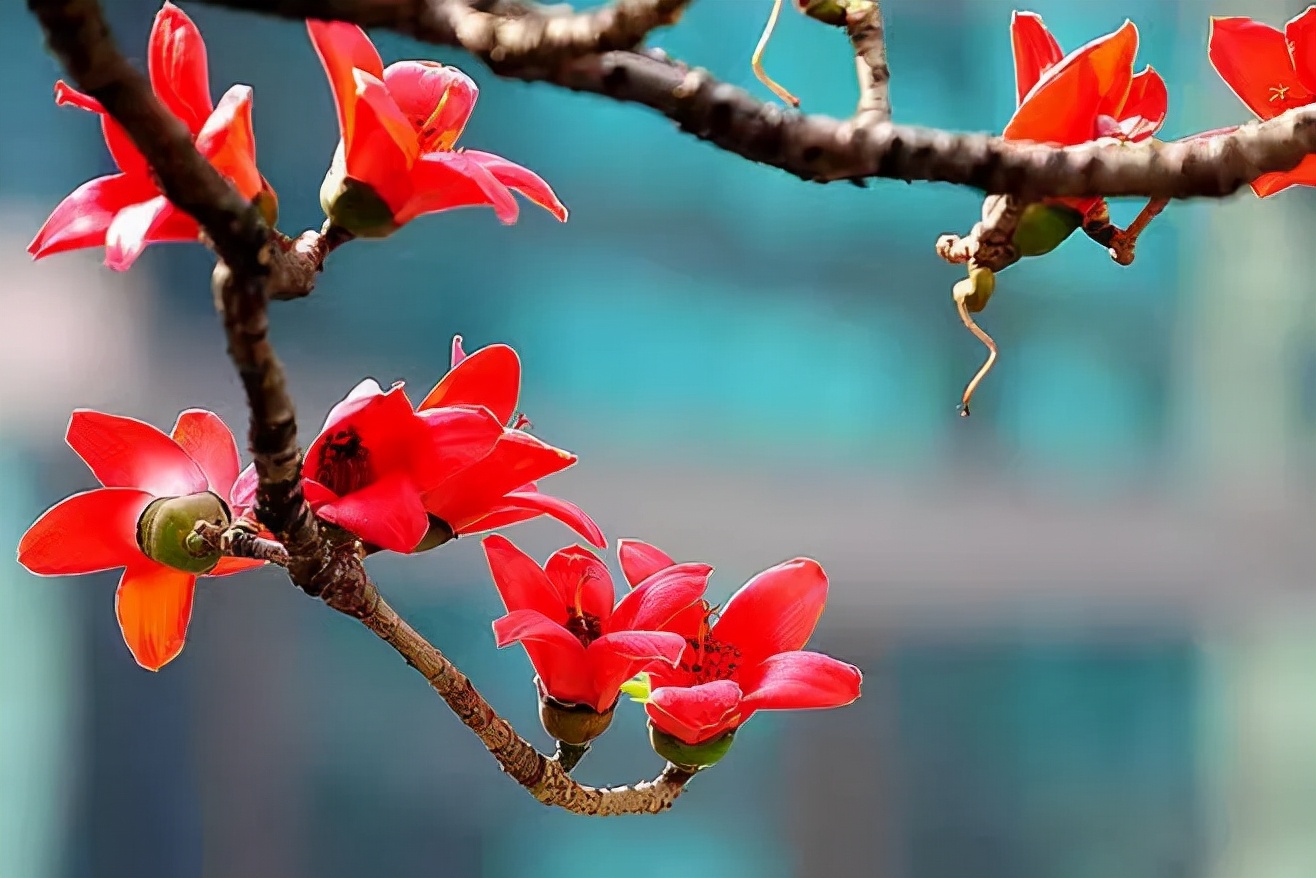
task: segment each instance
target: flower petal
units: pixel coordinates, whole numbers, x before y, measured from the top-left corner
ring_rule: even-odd
[[[1310,92],[1316,93],[1316,5],[1313,5],[1287,23],[1285,33],[1292,62],[1300,82]]]
[[[563,627],[541,613],[528,609],[513,612],[495,621],[493,625],[497,645],[501,648],[514,643],[522,643],[545,691],[551,696],[563,702],[592,705],[598,700],[591,667],[585,649],[577,639]]]
[[[355,124],[343,139],[345,168],[349,177],[369,184],[397,216],[402,210],[414,184],[408,173],[420,152],[415,132],[392,98],[381,80],[358,70],[353,73],[357,96]]]
[[[659,571],[675,565],[674,560],[656,547],[642,541],[626,538],[618,540],[618,552],[620,564],[627,583],[633,588],[655,573]]]
[[[505,224],[514,224],[519,214],[519,208],[510,190],[479,162],[470,158],[468,153],[446,152],[435,152],[422,155],[411,168],[411,197],[396,213],[396,221],[400,224],[425,214],[472,206],[488,206],[493,208],[498,219]]]
[[[128,565],[144,558],[136,539],[137,523],[142,513],[155,498],[150,493],[128,488],[102,488],[73,495],[61,501],[44,513],[23,535],[18,548],[18,562],[32,573],[49,576],[89,573]]]
[[[258,479],[254,462],[242,470],[235,482],[229,495],[225,498],[234,514],[238,515],[247,510],[253,508],[255,504]]]
[[[1152,136],[1162,125],[1168,110],[1168,94],[1164,79],[1149,65],[1133,77],[1128,95],[1119,118],[1119,126],[1124,136],[1130,141],[1138,142]]]
[[[1267,197],[1291,187],[1299,185],[1308,186],[1316,186],[1316,155],[1310,155],[1303,159],[1295,169],[1287,172],[1279,172],[1264,174],[1251,183],[1254,192],[1260,197]]]
[[[113,270],[124,271],[130,268],[148,244],[170,240],[186,240],[196,238],[196,226],[169,221],[181,214],[165,196],[159,195],[147,201],[127,206],[118,212],[109,225],[105,240],[105,265]]]
[[[307,20],[308,34],[327,74],[337,109],[341,137],[346,140],[355,127],[355,112],[357,97],[354,70],[360,70],[381,79],[384,74],[383,63],[377,51],[364,31],[358,26],[344,22],[333,21]]]
[[[1313,95],[1300,81],[1287,45],[1285,34],[1272,27],[1245,17],[1211,18],[1208,54],[1211,64],[1233,92],[1261,119],[1270,119],[1291,107],[1311,102]]]
[[[116,595],[116,613],[125,642],[139,665],[155,672],[175,658],[182,650],[191,614],[196,576],[161,565],[143,557],[139,563],[129,566],[123,574]]]
[[[152,89],[169,110],[182,121],[195,136],[212,111],[210,96],[206,46],[199,31],[187,15],[173,3],[165,2],[163,8],[157,13],[148,43],[148,68]]]
[[[437,142],[437,149],[450,149],[463,132],[478,98],[478,88],[472,79],[459,69],[431,61],[409,60],[393,63],[384,70],[382,78],[395,102],[412,124],[421,141]]]
[[[606,566],[598,556],[588,550],[578,546],[571,546],[556,551],[546,562],[544,570],[555,590],[568,607],[576,608],[604,623],[612,613],[615,593],[611,575]]]
[[[463,340],[461,335],[453,335],[451,350],[451,355],[450,370],[455,368],[465,359],[467,355],[464,351],[462,345]]]
[[[587,513],[574,503],[539,491],[531,487],[506,494],[493,511],[461,526],[460,533],[465,535],[499,529],[546,515],[561,522],[592,545],[601,548],[607,547],[606,538],[599,527]]]
[[[804,651],[792,651],[771,656],[755,667],[742,674],[741,683],[744,693],[742,707],[748,712],[759,710],[813,709],[840,707],[851,703],[859,697],[862,675],[858,668],[823,654]]]
[[[198,466],[207,479],[209,490],[227,501],[238,475],[240,464],[239,452],[232,431],[215,413],[200,409],[189,409],[180,413],[171,433],[173,439]]]
[[[458,361],[416,408],[422,410],[448,405],[481,405],[489,409],[502,424],[507,424],[514,414],[519,397],[521,378],[521,364],[515,350],[505,344],[494,344],[482,348]],[[454,356],[461,350],[457,340]]]
[[[107,231],[117,214],[130,205],[150,200],[158,194],[148,182],[122,174],[94,178],[83,184],[62,200],[49,217],[28,247],[28,251],[36,260],[56,253],[77,249],[104,245]]]
[[[1015,11],[1012,15],[1011,31],[1014,65],[1017,89],[1017,103],[1021,103],[1045,72],[1062,60],[1064,52],[1044,24],[1041,17],[1035,13]]]
[[[720,642],[733,644],[741,650],[744,666],[760,662],[774,654],[802,649],[811,635],[824,609],[828,590],[828,580],[821,566],[812,559],[798,558],[775,566],[755,576],[732,596],[714,626],[713,633]]]
[[[154,185],[149,183],[150,174],[149,166],[125,130],[105,112],[99,101],[73,88],[61,80],[56,82],[54,89],[56,106],[70,105],[100,115],[104,139],[113,159],[121,171],[133,177],[138,184],[146,187],[150,193],[149,197],[158,193]]]
[[[494,154],[473,150],[464,150],[462,155],[477,162],[499,182],[511,190],[519,193],[535,204],[547,210],[562,223],[568,220],[568,211],[548,184],[538,175],[526,168]]]
[[[321,483],[338,494],[345,494],[362,487],[388,470],[405,470],[409,468],[413,451],[424,430],[424,425],[416,416],[402,386],[397,384],[385,393],[373,380],[367,379],[356,386],[345,399],[331,409],[321,430],[304,454],[303,475]]]
[[[713,569],[710,565],[697,563],[682,563],[657,571],[626,594],[618,603],[607,626],[608,630],[663,630],[677,614],[698,603],[703,596]]]
[[[510,541],[499,535],[491,535],[483,539],[482,544],[495,586],[509,614],[524,610],[532,610],[560,626],[567,620],[567,598],[558,591],[557,586],[534,560]]]
[[[262,190],[264,184],[255,160],[255,141],[252,117],[253,91],[248,85],[234,85],[224,94],[212,113],[204,122],[196,141],[197,150],[209,160],[214,167],[230,180],[244,197],[250,199]]]
[[[426,506],[429,511],[449,524],[459,533],[480,519],[500,508],[504,497],[530,483],[571,466],[577,459],[575,455],[549,445],[530,435],[517,430],[507,430],[502,434],[487,457],[460,471],[426,494]]]
[[[741,690],[733,680],[720,680],[689,687],[662,687],[654,690],[645,706],[647,714],[656,728],[689,744],[703,743],[737,726],[740,721]]]
[[[413,457],[410,467],[417,484],[423,492],[441,484],[456,474],[474,465],[491,454],[506,430],[487,408],[467,406],[446,406],[418,413],[414,416],[422,427],[411,453]]]
[[[66,442],[86,463],[102,484],[108,487],[132,487],[160,496],[182,496],[207,490],[207,480],[197,465],[175,441],[153,426],[134,419],[83,409],[73,411],[66,434]]]
[[[587,655],[592,666],[598,699],[592,706],[599,712],[607,711],[616,702],[621,685],[655,661],[661,661],[674,666],[680,659],[686,646],[684,638],[672,633],[649,631],[618,631],[601,636],[587,647]]]
[[[367,543],[389,551],[408,553],[414,550],[428,530],[429,522],[417,488],[405,471],[394,471],[385,474],[361,488],[342,495],[337,499],[323,505],[316,510],[319,517],[354,534]]]
[[[1069,145],[1086,142],[1094,138],[1096,117],[1100,115],[1116,116],[1128,95],[1133,73],[1132,68],[1138,44],[1137,27],[1127,21],[1118,30],[1091,42],[1070,54],[1037,83],[1025,97],[1003,132],[1004,139],[1033,141]]]
[[[236,557],[223,557],[218,563],[206,576],[215,577],[227,576],[264,566],[266,562],[255,559]]]

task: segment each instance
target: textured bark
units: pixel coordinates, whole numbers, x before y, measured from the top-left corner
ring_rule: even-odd
[[[890,121],[891,115],[889,92],[890,71],[888,64],[882,15],[878,0],[867,0],[867,2],[850,2],[846,17],[846,29],[855,53],[860,93],[855,119],[856,124],[864,126]]]

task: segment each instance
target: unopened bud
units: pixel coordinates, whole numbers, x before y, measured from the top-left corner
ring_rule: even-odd
[[[659,730],[650,721],[649,728],[651,746],[657,754],[679,768],[698,770],[714,765],[724,757],[729,750],[733,742],[735,730],[730,730],[711,740],[697,744],[688,744],[673,736]]]
[[[556,740],[573,745],[587,744],[605,732],[612,723],[614,708],[600,714],[586,705],[565,703],[546,695],[540,695],[540,718],[545,731]]]
[[[1063,205],[1035,202],[1025,208],[1013,238],[1013,243],[1020,257],[1039,256],[1052,251],[1082,225],[1083,215],[1078,211]]]
[[[332,225],[350,232],[357,237],[374,238],[387,237],[399,228],[390,207],[370,185],[346,176],[341,147],[322,183],[320,197],[322,209]]]
[[[210,491],[186,496],[157,499],[148,506],[139,519],[137,527],[138,545],[146,556],[164,565],[190,573],[203,574],[213,569],[222,556],[221,552],[198,537],[194,531],[198,522],[205,522],[216,527],[225,528],[230,524],[231,518],[228,508],[221,498]]]
[[[277,224],[279,212],[277,194],[268,181],[262,175],[262,189],[253,197],[252,202],[260,212],[267,225],[272,228]]]
[[[847,0],[794,0],[797,10],[809,17],[832,26],[844,26],[846,22]]]
[[[994,272],[987,268],[975,265],[970,265],[968,277],[957,282],[953,288],[953,295],[956,300],[963,300],[967,310],[974,313],[981,312],[986,306],[994,291],[995,285]]]

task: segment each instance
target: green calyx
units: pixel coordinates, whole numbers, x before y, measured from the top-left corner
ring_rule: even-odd
[[[1014,246],[1021,257],[1044,255],[1052,251],[1082,225],[1083,214],[1067,206],[1037,202],[1025,208],[1012,240]]]
[[[457,536],[448,524],[434,515],[429,515],[429,526],[425,535],[413,551],[415,553],[431,550],[452,540]]]
[[[600,713],[585,705],[573,704],[562,702],[544,694],[540,699],[540,718],[545,731],[556,740],[571,745],[585,745],[605,732],[612,722],[614,709]]]
[[[833,26],[844,26],[846,22],[847,9],[868,4],[868,0],[795,0],[796,8],[805,15],[826,24]]]
[[[374,238],[387,237],[399,228],[388,205],[369,184],[347,177],[343,162],[337,156],[321,186],[320,195],[322,209],[332,225],[350,232],[357,237]]]
[[[695,771],[712,766],[722,759],[730,749],[734,739],[735,730],[730,730],[715,738],[698,744],[688,744],[656,728],[651,721],[649,728],[651,745],[658,755],[677,767]]]
[[[226,527],[232,522],[228,507],[220,497],[210,491],[186,496],[159,498],[150,504],[138,519],[137,532],[138,545],[146,556],[164,565],[193,574],[204,574],[213,569],[222,556],[218,550],[210,546],[195,533],[196,524],[203,521],[217,527]]]

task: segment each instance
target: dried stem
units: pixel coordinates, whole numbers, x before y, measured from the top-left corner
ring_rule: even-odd
[[[883,23],[879,0],[851,0],[847,6],[846,29],[855,53],[860,94],[855,120],[856,125],[867,126],[890,121],[891,116],[889,93],[890,72],[888,64]]]
[[[1014,244],[1014,236],[1028,202],[1016,197],[1007,196],[988,196],[984,201],[981,221],[974,226],[968,235],[962,237],[952,234],[942,235],[936,243],[936,251],[941,258],[954,264],[968,263],[998,272],[1018,261],[1019,254]]]
[[[1084,232],[1095,241],[1106,247],[1115,263],[1126,266],[1134,262],[1136,245],[1139,237],[1147,227],[1168,205],[1168,199],[1155,198],[1148,201],[1131,224],[1124,230],[1110,223],[1108,210],[1094,221],[1090,221],[1084,224]]]

